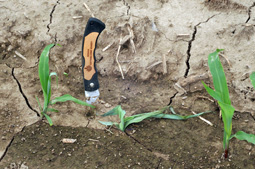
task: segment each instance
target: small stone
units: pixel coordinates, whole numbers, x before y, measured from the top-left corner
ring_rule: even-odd
[[[8,52],[10,52],[13,48],[10,44],[7,49]]]
[[[26,140],[23,136],[21,139],[21,141],[25,141]]]
[[[105,107],[108,108],[112,106],[108,103],[105,103]]]
[[[6,48],[6,45],[4,44],[1,45],[2,48]]]
[[[28,165],[27,167],[24,163],[20,166],[20,169],[28,169]]]
[[[6,140],[6,137],[2,136],[2,140]]]
[[[17,167],[18,166],[14,163],[11,163],[10,165],[10,169],[16,169]]]

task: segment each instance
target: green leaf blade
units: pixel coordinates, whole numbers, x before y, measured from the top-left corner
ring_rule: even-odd
[[[234,137],[240,140],[244,140],[250,143],[255,144],[255,135],[253,134],[249,134],[242,131],[238,131],[238,132],[231,136],[230,139],[232,139]]]
[[[95,108],[96,107],[85,102],[75,98],[68,94],[58,97],[55,98],[50,102],[52,105],[58,102],[61,102],[72,101],[78,104],[91,107],[91,108]]]
[[[202,81],[202,83],[204,86],[206,90],[210,95],[210,96],[214,98],[215,100],[223,102],[222,101],[221,94],[219,92],[215,91],[209,87]]]
[[[250,74],[250,79],[252,84],[255,90],[255,72],[252,72],[251,76]]]
[[[222,113],[222,119],[224,123],[224,130],[223,147],[224,149],[228,148],[230,136],[231,136],[232,128],[232,118],[234,114],[235,109],[234,108],[233,106],[220,102],[218,102],[220,106]]]
[[[138,123],[148,118],[150,118],[162,113],[162,111],[158,110],[160,111],[156,111],[148,113],[144,113],[136,115],[131,119],[131,118],[129,119],[131,120],[126,120],[125,127],[125,128],[129,125],[133,123]],[[129,116],[131,117],[132,117],[133,116]]]
[[[39,62],[38,74],[39,74],[40,81],[44,94],[48,93],[47,92],[47,88],[49,76],[49,53],[50,49],[55,45],[53,44],[49,44],[51,45],[46,46],[41,54]]]
[[[35,96],[39,107],[40,112],[44,111],[43,110],[41,105],[37,96]]]
[[[59,111],[55,109],[51,108],[48,108],[47,111],[50,112],[54,112],[58,113]]]
[[[45,113],[42,114],[46,117],[46,118],[49,123],[50,127],[51,125],[52,127],[53,123],[50,117]]]
[[[106,113],[100,116],[104,117],[108,116],[119,115],[119,113],[121,110],[121,106],[119,105],[115,107]]]
[[[208,111],[206,112],[202,112],[197,114],[191,115],[183,116],[176,114],[159,114],[152,117],[156,118],[162,118],[174,120],[185,120],[191,118],[200,116],[207,113],[209,113],[212,111]]]
[[[223,67],[220,61],[218,53],[223,50],[221,49],[217,49],[216,51],[210,54],[209,53],[208,59],[208,63],[210,70],[211,73],[213,78],[213,82],[215,90],[216,91],[220,93],[222,97],[223,102],[227,104],[231,104],[231,101],[229,97],[229,92],[225,75]]]

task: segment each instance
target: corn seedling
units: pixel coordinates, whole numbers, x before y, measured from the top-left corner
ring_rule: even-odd
[[[255,144],[255,135],[249,134],[246,133],[242,131],[238,131],[235,135],[231,135],[232,131],[232,118],[235,110],[233,106],[231,105],[231,101],[229,96],[229,92],[225,75],[222,65],[219,58],[219,52],[223,50],[221,49],[217,49],[216,51],[208,55],[208,63],[210,71],[212,75],[213,79],[214,90],[209,87],[203,82],[202,82],[206,90],[213,98],[217,100],[219,105],[222,112],[222,117],[224,125],[224,134],[223,141],[224,155],[226,159],[228,157],[229,141],[234,137],[240,140],[245,140],[251,143]]]
[[[47,112],[58,112],[58,110],[51,108],[48,107],[58,102],[72,101],[78,104],[79,104],[91,107],[91,108],[95,108],[95,107],[87,103],[77,99],[68,94],[58,97],[57,97],[52,100],[51,99],[51,78],[52,76],[56,76],[56,81],[58,84],[58,77],[56,72],[53,72],[49,73],[49,53],[50,49],[55,45],[53,44],[49,44],[51,45],[46,46],[42,53],[41,54],[39,62],[39,66],[38,71],[41,85],[43,93],[44,98],[44,102],[43,107],[41,105],[38,98],[36,97],[39,107],[40,111],[42,116],[45,116],[51,127],[53,124],[51,119],[47,114]]]
[[[205,113],[210,113],[208,112],[203,112],[198,114],[185,116],[182,116],[175,113],[172,107],[168,106],[163,108],[163,109],[147,113],[143,113],[127,117],[125,117],[126,112],[122,109],[120,105],[117,106],[108,112],[102,115],[103,117],[107,116],[118,115],[120,119],[120,123],[116,122],[107,122],[99,121],[100,123],[104,125],[109,126],[115,125],[118,129],[124,132],[127,127],[131,124],[134,123],[138,123],[144,120],[144,119],[153,118],[162,118],[176,120],[185,120],[190,118],[199,116]],[[165,114],[163,113],[167,110],[169,109],[171,110],[173,114]]]
[[[255,72],[252,72],[251,76],[250,74],[250,79],[252,84],[255,90]]]

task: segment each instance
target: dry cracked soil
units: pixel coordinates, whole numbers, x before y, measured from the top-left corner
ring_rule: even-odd
[[[49,1],[9,0],[0,0],[0,83],[0,93],[1,99],[0,110],[0,168],[145,168],[255,168],[255,146],[244,141],[231,140],[230,147],[230,158],[224,159],[222,155],[223,124],[219,116],[219,109],[217,104],[206,92],[201,82],[202,80],[212,87],[212,78],[209,72],[207,61],[208,54],[218,49],[225,49],[220,55],[228,83],[232,103],[236,110],[233,121],[233,133],[242,130],[246,132],[255,134],[255,91],[249,79],[250,73],[255,70],[255,0],[189,0],[96,0],[53,0]],[[106,27],[98,39],[96,55],[100,87],[100,100],[95,111],[85,107],[69,102],[58,104],[53,108],[59,109],[59,113],[49,113],[54,124],[51,128],[45,119],[41,119],[35,95],[42,103],[43,97],[38,75],[38,64],[40,55],[44,47],[51,43],[62,45],[56,46],[50,51],[50,70],[58,73],[59,77],[58,87],[53,81],[52,98],[68,93],[84,101],[84,90],[81,72],[81,50],[83,34],[86,24],[92,14],[105,23]],[[98,120],[111,121],[117,121],[116,117],[103,118],[99,116],[120,104],[128,115],[153,111],[168,105],[173,106],[176,112],[183,115],[191,114],[191,112],[215,111],[202,116],[214,124],[210,126],[198,118],[194,118],[183,121],[178,121],[158,119],[152,119],[128,126],[125,132],[121,132],[114,127],[108,128],[98,123]],[[62,143],[63,138],[77,139],[73,144]],[[120,46],[118,61],[121,66],[123,77],[116,61],[117,50]],[[120,39],[130,38],[120,45]],[[91,13],[84,7],[84,1],[90,9]],[[65,71],[69,76],[64,75]]]

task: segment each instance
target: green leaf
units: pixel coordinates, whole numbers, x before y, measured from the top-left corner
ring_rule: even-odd
[[[221,94],[219,92],[215,91],[209,87],[202,81],[202,83],[204,86],[206,90],[210,95],[210,96],[214,98],[215,100],[223,102],[222,101]]]
[[[121,121],[119,124],[119,129],[122,131],[124,131],[126,127],[123,125],[125,125],[124,118],[126,113],[120,106],[119,113],[119,117]]]
[[[126,128],[129,125],[133,123],[138,123],[144,120],[145,119],[150,118],[163,113],[165,110],[169,108],[169,106],[168,106],[166,107],[165,107],[159,110],[147,113],[143,113],[135,115],[125,118],[125,122],[126,122],[124,127]]]
[[[57,97],[52,100],[51,100],[50,104],[52,104],[52,105],[58,102],[61,102],[72,101],[78,104],[88,106],[92,108],[94,108],[96,107],[85,102],[75,98],[68,94],[67,94],[59,97]]]
[[[173,107],[170,106],[170,111],[174,114],[178,114],[174,111]]]
[[[39,109],[42,113],[43,110],[39,101],[38,97],[36,96],[35,95],[38,105],[39,105]]]
[[[107,122],[99,121],[99,123],[100,123],[107,126],[117,125],[119,123],[111,122]]]
[[[51,72],[49,76],[47,90],[48,104],[50,102],[51,94],[51,78],[52,76],[56,76],[56,82],[58,86],[58,77],[56,72]]]
[[[222,102],[225,102],[223,103],[227,104],[231,105],[231,101],[229,97],[229,92],[228,88],[224,71],[221,63],[219,57],[218,53],[223,50],[221,49],[217,49],[216,51],[210,54],[209,53],[208,60],[208,64],[210,69],[211,75],[212,73],[214,87],[216,92],[220,93],[221,94]]]
[[[58,87],[58,76],[56,72],[51,72],[50,75],[50,77],[55,76],[56,76],[56,83]]]
[[[182,115],[172,114],[174,115],[170,114],[159,114],[152,117],[156,118],[163,118],[175,120],[185,120],[191,118],[200,116],[206,113],[210,113],[212,111],[208,111],[206,112],[202,112],[194,115],[180,116]]]
[[[141,114],[138,116],[137,116],[134,118],[130,120],[125,123],[125,128],[129,125],[133,123],[138,123],[144,120],[145,119],[149,118],[161,113],[160,111],[155,111],[153,112]]]
[[[251,76],[250,74],[250,79],[252,84],[255,90],[255,72],[252,72]]]
[[[52,127],[53,123],[50,117],[45,113],[42,114],[46,117],[46,118],[49,123],[50,127],[51,125]]]
[[[101,116],[105,117],[106,116],[119,115],[119,113],[122,109],[120,105],[117,106],[113,108],[113,109],[102,115]]]
[[[49,76],[47,87],[47,103],[51,102],[50,101],[51,97],[51,79]],[[48,104],[47,105],[48,108]]]
[[[47,90],[48,86],[49,72],[49,53],[50,49],[55,45],[53,44],[49,44],[51,45],[46,46],[41,54],[39,62],[38,75],[39,73],[40,82],[42,87],[44,98],[44,109],[46,108],[48,104],[48,99],[49,101],[47,94],[48,88]]]
[[[60,111],[57,110],[52,108],[48,108],[47,111],[52,112],[56,112],[56,113]]]
[[[248,134],[242,131],[238,131],[238,132],[231,136],[230,139],[232,139],[234,137],[240,140],[244,140],[250,143],[255,144],[255,135],[253,134]]]
[[[63,46],[57,43],[56,45],[60,47],[61,47]]]
[[[231,135],[232,129],[232,118],[234,113],[234,109],[235,110],[233,106],[220,102],[218,102],[220,106],[222,113],[222,117],[224,124],[224,130],[223,147],[224,149],[228,149],[229,141]]]
[[[63,74],[66,76],[68,76],[68,73],[64,72]]]

